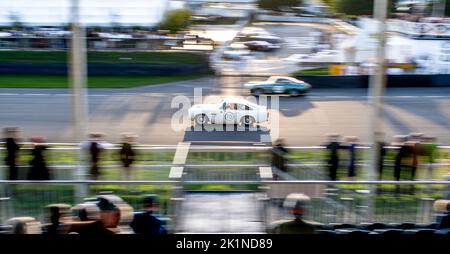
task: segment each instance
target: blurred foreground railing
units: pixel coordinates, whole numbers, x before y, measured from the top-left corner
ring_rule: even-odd
[[[162,202],[162,213],[171,219],[175,223],[180,213],[186,212],[181,208],[185,196],[189,194],[192,190],[191,186],[235,185],[253,185],[258,187],[252,191],[262,194],[260,199],[261,219],[267,223],[288,216],[287,211],[282,208],[283,194],[297,192],[307,193],[311,198],[311,205],[308,210],[307,218],[326,224],[333,223],[355,223],[371,222],[394,223],[433,223],[439,215],[433,211],[433,202],[438,199],[445,199],[450,191],[450,181],[332,181],[294,180],[280,181],[270,180],[202,181],[182,180],[148,181],[80,181],[72,180],[32,181],[22,180],[14,181],[0,180],[0,189],[3,193],[0,197],[0,218],[2,222],[11,217],[18,216],[33,216],[45,222],[45,206],[52,203],[59,203],[76,204],[75,189],[78,184],[89,185],[89,197],[101,194],[114,194],[120,196],[137,210],[141,210],[142,196],[151,193],[160,195]],[[368,214],[370,198],[375,198],[374,217],[370,218]],[[368,188],[372,185],[376,186],[374,194],[369,191],[375,188]],[[203,207],[208,210],[208,203]]]

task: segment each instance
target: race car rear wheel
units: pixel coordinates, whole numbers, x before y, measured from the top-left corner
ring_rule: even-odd
[[[289,95],[292,97],[296,97],[300,95],[301,94],[300,91],[297,90],[297,89],[293,89],[289,91]]]
[[[263,94],[265,92],[261,89],[254,89],[253,91],[252,89],[252,94],[256,96],[259,96]]]
[[[244,126],[253,126],[254,122],[255,124],[255,119],[253,117],[249,116],[244,116],[241,120],[241,124]]]

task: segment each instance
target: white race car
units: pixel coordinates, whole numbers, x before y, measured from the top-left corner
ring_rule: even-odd
[[[246,126],[251,126],[255,123],[260,123],[268,121],[269,115],[267,108],[243,99],[233,97],[229,97],[216,104],[198,104],[193,106],[188,110],[189,118],[191,119],[192,125],[197,124],[197,125],[214,124],[240,124]]]

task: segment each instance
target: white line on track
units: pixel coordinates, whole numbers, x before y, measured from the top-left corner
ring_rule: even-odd
[[[343,99],[350,98],[354,98],[354,96],[333,96],[329,95],[331,96],[323,96],[326,98]]]
[[[43,94],[29,93],[25,93],[27,94],[23,94],[21,95],[28,96],[48,96],[51,94]]]
[[[422,96],[392,96],[390,97],[397,98],[419,98]]]
[[[450,96],[446,96],[436,95],[433,95],[429,96],[424,96],[422,97],[429,98],[449,98]]]
[[[116,94],[88,94],[87,97],[99,97],[130,96],[140,96],[161,97],[165,97],[169,96],[165,94],[137,93],[124,93]],[[366,99],[371,98],[371,96],[363,95],[346,96],[344,95],[310,95],[306,98],[315,99]],[[428,98],[433,99],[446,98],[450,98],[450,95],[426,95],[422,96],[412,95],[389,95],[387,96],[383,96],[383,98],[388,99],[413,99]],[[65,94],[56,94],[34,93],[26,93],[22,94],[18,93],[0,93],[0,96],[64,96],[68,97],[73,95],[69,93]],[[213,87],[208,89],[215,90]]]

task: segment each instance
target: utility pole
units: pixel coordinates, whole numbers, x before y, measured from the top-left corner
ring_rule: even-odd
[[[386,33],[387,1],[389,0],[374,0],[374,17],[377,24],[376,39],[377,43],[376,52],[375,73],[370,77],[369,98],[370,114],[369,125],[371,146],[370,153],[370,159],[368,175],[369,180],[373,181],[377,179],[380,155],[380,145],[384,138],[383,127],[383,102],[382,98],[386,82],[385,67],[385,57]],[[369,218],[374,219],[376,190],[376,185],[371,185],[370,191],[371,199],[369,205]]]
[[[88,106],[86,94],[87,93],[86,88],[86,41],[85,31],[82,26],[80,21],[79,6],[79,0],[71,0],[71,24],[72,28],[71,43],[71,49],[69,53],[70,67],[69,79],[72,92],[72,115],[74,130],[74,138],[77,143],[85,140],[87,136],[88,124]],[[86,180],[86,173],[83,152],[80,147],[78,166],[77,169],[77,176],[78,180]],[[88,185],[81,184],[76,187],[76,200],[81,201],[88,193]]]

